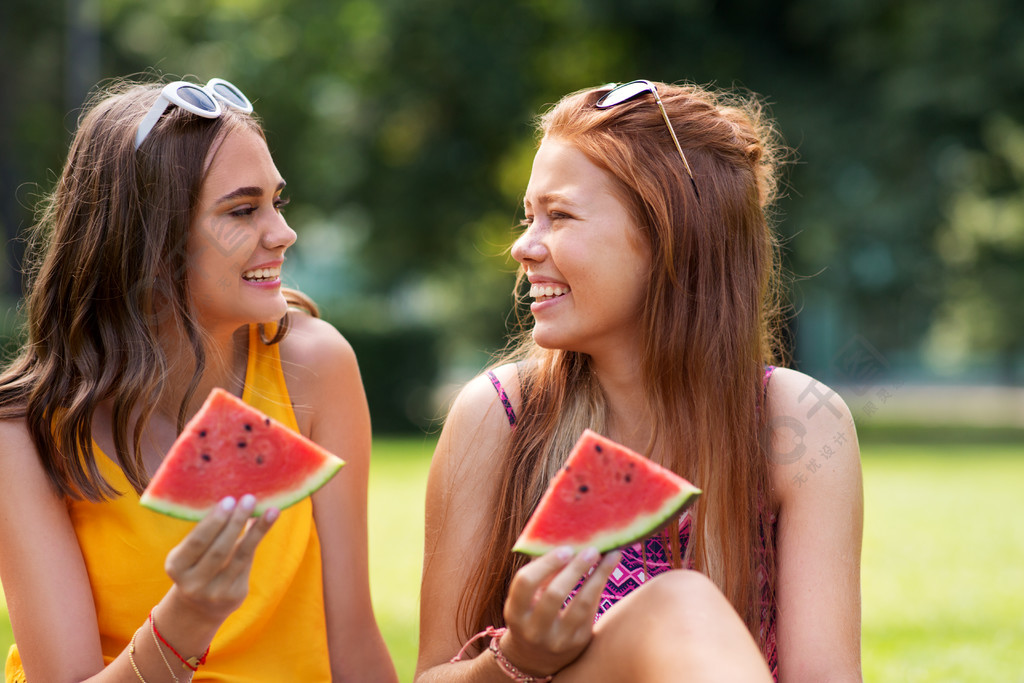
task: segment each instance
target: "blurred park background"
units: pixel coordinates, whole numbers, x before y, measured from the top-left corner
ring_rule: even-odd
[[[38,198],[52,187],[83,102],[97,83],[115,76],[229,78],[253,99],[292,200],[286,215],[300,237],[289,255],[286,280],[315,297],[327,317],[351,340],[359,356],[384,461],[419,463],[377,482],[379,496],[405,491],[403,524],[371,519],[371,534],[407,533],[400,544],[417,560],[423,467],[452,389],[480,369],[503,341],[512,304],[513,262],[506,255],[535,148],[532,119],[566,92],[598,84],[643,78],[745,88],[765,97],[794,156],[776,216],[791,282],[793,365],[837,388],[859,418],[868,502],[865,550],[865,663],[878,680],[1024,680],[1023,668],[1002,654],[1024,644],[1024,545],[1021,530],[1024,432],[1024,4],[1014,0],[516,0],[3,0],[0,4],[0,337],[9,346],[17,337],[22,241]],[[390,645],[415,648],[416,565],[384,590],[409,602],[386,625]],[[948,673],[1007,660],[992,678]],[[991,597],[974,600],[962,587],[985,582]],[[925,575],[937,586],[930,594],[915,593]],[[945,585],[961,597],[943,603]],[[965,532],[978,547],[962,552]]]

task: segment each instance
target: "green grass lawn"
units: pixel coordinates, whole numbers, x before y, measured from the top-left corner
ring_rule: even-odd
[[[943,443],[886,442],[873,438],[863,440],[866,510],[863,567],[863,660],[866,681],[934,682],[941,681],[1024,682],[1024,547],[1024,445],[948,441]],[[433,443],[428,437],[402,440],[379,439],[375,447],[370,493],[371,586],[378,619],[403,681],[411,681],[416,655],[419,572],[421,564],[425,478]],[[12,638],[6,618],[0,618],[0,648],[5,652]]]

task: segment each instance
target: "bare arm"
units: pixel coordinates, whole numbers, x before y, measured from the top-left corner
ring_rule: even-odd
[[[489,637],[476,642],[459,663],[449,662],[466,641],[457,630],[457,610],[473,569],[485,547],[498,491],[498,462],[511,428],[488,378],[480,376],[466,386],[451,409],[432,461],[427,489],[425,553],[421,594],[420,648],[416,682],[477,683],[508,681],[491,655],[474,656],[488,645]],[[519,669],[540,676],[559,670],[573,662],[590,642],[600,591],[619,558],[619,553],[607,554],[571,602],[563,608],[566,595],[598,559],[597,552],[574,554],[555,550],[525,566],[514,577],[503,610],[508,631],[500,639],[501,650]],[[514,369],[508,366],[499,370],[499,377],[515,403],[516,390]]]
[[[497,492],[497,467],[493,460],[501,452],[509,432],[509,425],[490,383],[479,376],[463,389],[449,413],[432,460],[427,486],[425,543],[420,605],[420,645],[416,680],[420,682],[437,681],[508,681],[498,669],[481,657],[469,659],[453,665],[447,663],[465,643],[457,631],[457,608],[473,568],[486,544],[490,509],[494,509]]]
[[[321,544],[326,618],[332,672],[335,681],[397,681],[397,675],[374,616],[369,589],[367,524],[367,492],[371,445],[370,417],[355,354],[346,340],[329,323],[293,312],[294,328],[283,344],[282,353],[288,385],[302,429],[307,436],[346,461],[346,466],[313,497],[315,521]]]
[[[860,564],[863,523],[863,494],[859,450],[855,428],[847,406],[832,390],[808,376],[782,368],[774,373],[770,385],[770,412],[773,427],[773,483],[779,512],[777,543],[778,652],[781,681],[861,681],[860,636],[861,631]]]

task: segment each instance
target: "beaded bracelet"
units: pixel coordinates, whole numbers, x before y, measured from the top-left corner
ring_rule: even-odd
[[[142,675],[134,659],[135,645],[135,641],[138,631],[137,629],[130,641],[128,649],[128,659],[133,670],[138,679],[142,683],[148,683]]]
[[[542,677],[536,677],[525,673],[512,664],[500,649],[500,638],[508,629],[504,627],[498,628],[488,626],[485,630],[480,632],[471,638],[463,647],[456,656],[451,659],[449,663],[455,663],[461,660],[462,656],[470,645],[481,637],[492,636],[488,649],[492,653],[499,668],[507,677],[518,683],[548,683],[553,679],[553,675]]]
[[[151,611],[149,617],[153,632],[156,636],[182,663],[183,667],[190,669],[193,672],[197,671],[198,667],[206,663],[206,659],[210,649],[208,646],[205,652],[199,657],[194,656],[186,659],[161,635],[157,628]]]

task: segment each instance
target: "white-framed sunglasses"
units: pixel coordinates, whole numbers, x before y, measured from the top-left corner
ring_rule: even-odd
[[[633,99],[638,96],[648,92],[652,93],[688,175],[696,195],[699,200],[699,194],[693,173],[679,142],[662,101],[654,84],[649,81],[640,79],[619,85],[609,84],[610,90],[597,100],[595,106],[600,109],[608,109]]]
[[[164,86],[159,97],[150,110],[140,123],[135,138],[135,149],[138,149],[169,106],[176,105],[192,113],[205,118],[219,118],[224,112],[226,107],[249,113],[253,112],[253,106],[249,99],[234,85],[224,79],[212,78],[204,87],[184,81],[175,81]]]

